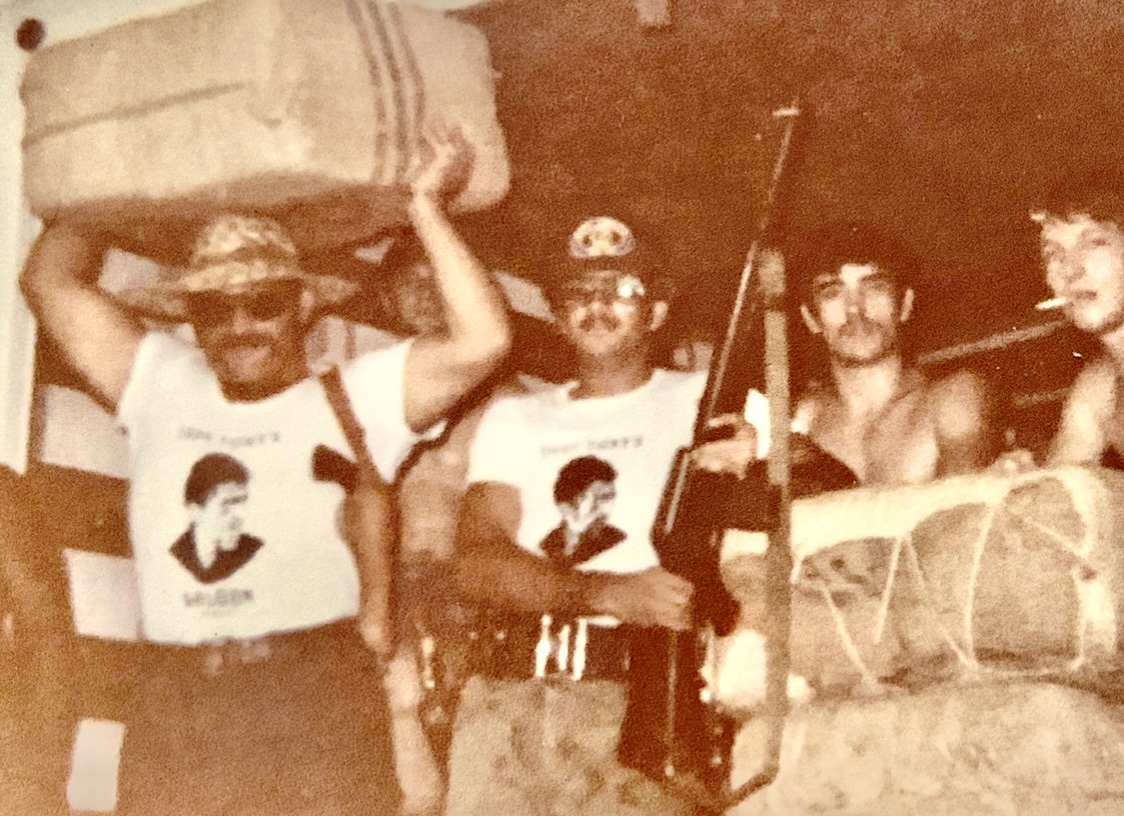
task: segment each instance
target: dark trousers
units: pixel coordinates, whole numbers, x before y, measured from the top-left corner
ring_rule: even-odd
[[[123,711],[126,733],[121,759],[119,813],[130,816],[288,815],[369,816],[395,813],[400,795],[394,776],[388,709],[378,666],[350,620],[305,632],[270,638],[264,648],[240,658],[237,649],[167,647],[148,644],[138,646],[140,670]]]

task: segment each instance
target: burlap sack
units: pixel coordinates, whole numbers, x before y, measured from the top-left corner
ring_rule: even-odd
[[[488,43],[477,29],[442,14],[383,0],[212,0],[162,16],[139,19],[80,39],[49,44],[31,56],[20,88],[27,118],[23,143],[24,189],[33,212],[46,219],[65,214],[94,221],[121,235],[124,246],[171,261],[179,260],[201,218],[217,208],[251,210],[280,219],[302,250],[313,251],[362,239],[405,221],[404,175],[416,145],[419,121],[435,115],[462,128],[476,155],[467,183],[451,205],[454,211],[486,208],[501,199],[508,189],[509,171],[503,137],[496,116]]]
[[[791,641],[792,670],[821,692],[852,694],[890,684],[918,685],[954,677],[1023,676],[1087,683],[1098,675],[1118,673],[1122,666],[1116,626],[1124,611],[1124,474],[1097,468],[1058,468],[1011,477],[986,474],[958,477],[920,486],[845,491],[799,500],[793,506],[792,541],[794,561]],[[724,577],[747,611],[742,623],[746,634],[759,626],[762,564],[745,537],[735,533],[727,538]],[[733,665],[717,670],[719,698],[745,708],[750,680]]]

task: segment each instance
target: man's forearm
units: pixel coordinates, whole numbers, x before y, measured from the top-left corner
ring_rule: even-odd
[[[467,598],[477,603],[533,613],[549,612],[555,613],[595,614],[591,603],[601,576],[557,567],[546,560],[520,550],[487,546],[457,558],[456,579],[459,590]]]
[[[104,237],[70,225],[58,224],[48,228],[35,242],[20,277],[21,288],[41,327],[49,333],[71,364],[87,381],[90,390],[109,410],[114,410],[128,381],[136,350],[143,335],[143,326],[97,284],[108,244]]]
[[[496,362],[506,354],[510,341],[506,307],[501,293],[489,274],[451,225],[434,198],[418,194],[413,198],[409,207],[411,221],[433,267],[436,282],[443,305],[449,337],[456,352],[465,362]]]
[[[21,290],[34,307],[46,297],[61,288],[94,289],[100,272],[107,245],[101,237],[68,224],[59,224],[47,227],[34,243],[20,277]]]

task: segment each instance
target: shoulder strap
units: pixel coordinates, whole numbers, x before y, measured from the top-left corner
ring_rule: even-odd
[[[341,372],[338,366],[334,366],[321,374],[319,378],[329,403],[358,462],[360,468],[370,473],[379,473],[370,455],[365,438],[365,433],[354,412],[349,398],[343,385]]]

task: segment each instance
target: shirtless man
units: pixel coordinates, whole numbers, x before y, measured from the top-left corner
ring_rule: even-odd
[[[896,245],[866,225],[844,225],[821,230],[795,259],[793,278],[803,320],[810,333],[824,337],[831,374],[830,383],[815,383],[796,405],[794,429],[849,468],[860,483],[882,485],[923,483],[939,477],[982,469],[993,457],[988,418],[991,404],[981,380],[966,369],[934,380],[906,361],[901,347],[901,328],[911,316],[915,292],[903,281],[910,262]],[[694,453],[695,464],[706,469],[742,473],[757,447],[755,429],[725,416],[717,422],[736,425],[735,437],[701,446]],[[794,448],[794,462],[800,462],[800,445]]]
[[[981,380],[967,369],[933,380],[903,358],[900,328],[911,316],[915,293],[905,282],[909,262],[891,241],[865,226],[846,226],[822,234],[796,274],[802,283],[800,312],[809,331],[825,340],[831,371],[831,384],[813,386],[797,405],[796,417],[814,443],[847,465],[863,484],[921,483],[941,477],[980,469],[992,460],[988,396]]]
[[[1064,404],[1059,429],[1048,454],[1047,465],[1118,463],[1124,450],[1124,406],[1118,398],[1118,383],[1124,368],[1124,230],[1124,200],[1117,196],[1094,196],[1033,215],[1041,225],[1041,246],[1047,283],[1055,296],[1064,299],[1065,316],[1078,328],[1095,335],[1105,352],[1086,364],[1078,375]]]

